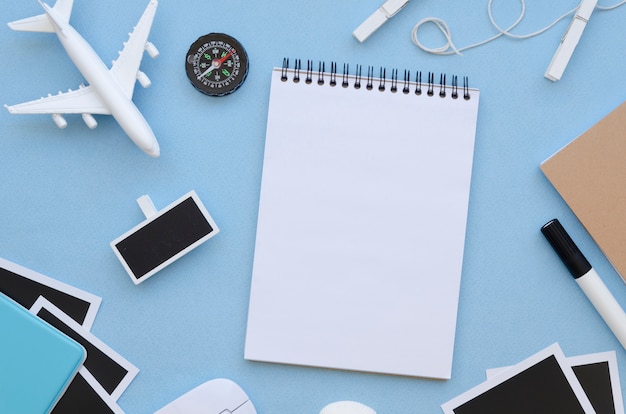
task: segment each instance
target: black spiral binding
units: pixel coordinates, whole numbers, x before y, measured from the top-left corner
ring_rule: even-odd
[[[386,68],[381,67],[377,79],[375,75],[375,70],[373,66],[368,66],[365,76],[361,65],[357,65],[352,76],[348,64],[343,64],[343,70],[338,81],[338,71],[336,62],[330,62],[330,72],[326,72],[325,62],[319,61],[316,71],[313,60],[307,60],[306,68],[304,72],[305,83],[312,84],[316,78],[317,85],[323,85],[328,81],[329,85],[333,87],[339,85],[344,88],[348,88],[351,82],[354,89],[360,89],[363,81],[367,90],[374,90],[378,82],[377,89],[382,92],[388,89],[393,93],[400,91],[404,94],[409,94],[412,90],[415,95],[421,95],[424,88],[427,96],[434,96],[436,92],[442,99],[449,95],[454,99],[458,99],[459,95],[458,77],[455,75],[451,76],[450,85],[447,84],[447,75],[441,73],[437,84],[434,73],[429,72],[426,83],[422,84],[422,72],[417,70],[412,81],[410,70],[404,70],[404,74],[399,88],[399,78],[397,69],[392,69],[388,80]],[[300,59],[296,59],[293,68],[289,68],[289,59],[284,57],[281,72],[281,80],[287,82],[291,73],[293,82],[297,83],[301,81],[302,64]],[[468,77],[464,75],[462,87],[462,98],[467,100],[471,99]]]

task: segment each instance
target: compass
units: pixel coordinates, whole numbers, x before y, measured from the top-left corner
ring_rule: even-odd
[[[248,72],[248,57],[244,48],[237,40],[230,36],[222,33],[210,33],[199,38],[191,45],[186,58],[186,73],[193,86],[202,93],[212,96],[223,96],[231,93],[238,89],[244,81]]]

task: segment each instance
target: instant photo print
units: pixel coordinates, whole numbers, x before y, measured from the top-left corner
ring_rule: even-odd
[[[142,282],[200,245],[218,233],[219,229],[195,192],[191,191],[162,210],[158,212],[149,197],[145,196],[140,197],[137,201],[147,219],[112,242],[111,247],[131,278],[134,284],[138,284]]]
[[[86,329],[90,329],[94,321],[101,302],[101,298],[90,293],[4,259],[0,257],[0,293],[4,294],[28,310],[42,295],[65,313]]]
[[[76,413],[103,414],[124,414],[124,412],[114,399],[110,396],[91,374],[87,371],[85,367],[81,367],[78,372],[61,398],[57,403],[51,414]]]
[[[44,298],[39,298],[29,311],[79,344],[85,349],[87,355],[82,365],[88,372],[114,400],[117,400],[126,389],[138,373],[139,369],[103,342],[92,333],[84,329],[65,314],[57,307]]]
[[[602,352],[572,357],[566,357],[566,363],[570,365],[575,375],[596,412],[596,414],[624,414],[624,408],[618,369],[617,357],[615,351]],[[490,379],[510,369],[512,367],[501,367],[486,370],[487,378]]]
[[[494,413],[521,414],[552,414],[557,413],[580,414],[597,414],[558,344],[555,343],[507,370],[493,377],[440,406],[445,414],[490,414]]]

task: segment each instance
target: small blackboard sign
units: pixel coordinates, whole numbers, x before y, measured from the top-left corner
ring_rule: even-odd
[[[195,192],[192,191],[160,211],[143,208],[147,219],[112,242],[111,247],[117,256],[135,284],[138,284],[200,245],[218,233],[219,229]]]

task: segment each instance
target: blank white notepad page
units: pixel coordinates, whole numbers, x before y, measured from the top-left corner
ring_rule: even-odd
[[[434,96],[427,96],[425,84],[422,95],[378,90],[378,82],[373,89],[335,86],[301,82],[281,81],[281,69],[273,69],[245,351],[245,358],[251,360],[425,377],[450,378],[468,207],[479,92],[470,89],[471,99],[452,99],[449,88],[443,99],[436,84]]]

